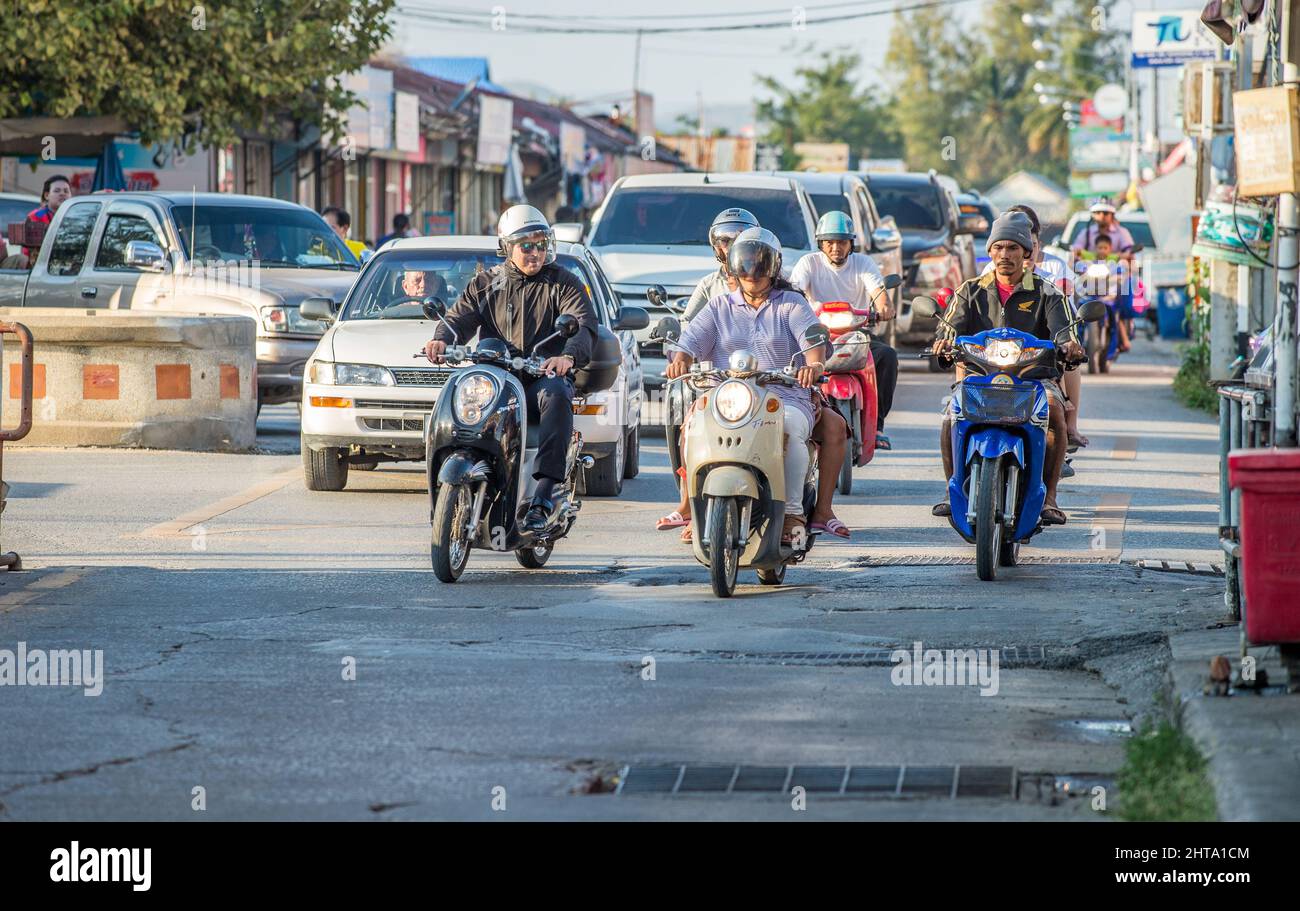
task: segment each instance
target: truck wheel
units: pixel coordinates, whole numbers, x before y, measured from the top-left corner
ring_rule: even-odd
[[[707,519],[707,531],[710,579],[714,594],[721,598],[731,597],[735,588],[740,552],[735,543],[738,523],[736,498],[730,497],[715,497],[710,500]]]
[[[1005,486],[1001,459],[989,459],[980,456],[976,463],[979,469],[976,508],[976,562],[978,578],[983,581],[993,581],[996,577],[997,564],[1001,555],[1003,526],[998,516],[998,509]]]
[[[633,427],[627,437],[625,453],[625,461],[623,475],[624,479],[634,479],[639,472],[639,425]]]
[[[307,489],[315,491],[342,491],[346,485],[349,468],[346,449],[338,448],[328,448],[313,450],[304,445],[302,451],[305,484]]]

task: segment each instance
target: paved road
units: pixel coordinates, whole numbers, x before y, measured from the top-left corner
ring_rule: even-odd
[[[1145,716],[1164,669],[1166,635],[1222,620],[1221,581],[1213,576],[1140,570],[1140,558],[1215,564],[1216,426],[1172,401],[1172,350],[1147,344],[1109,376],[1089,379],[1083,428],[1093,441],[1062,490],[1070,522],[1021,552],[1038,560],[989,585],[976,581],[968,547],[928,511],[941,489],[935,439],[945,380],[907,363],[890,429],[897,448],[861,470],[839,514],[856,531],[850,543],[819,546],[780,590],[746,585],[727,603],[710,596],[705,572],[672,534],[652,531],[673,491],[661,437],[643,441],[643,470],[618,499],[587,499],[578,526],[544,571],[526,573],[508,556],[477,552],[458,586],[440,586],[428,570],[428,506],[420,465],[354,473],[344,493],[311,493],[302,488],[293,407],[264,410],[257,454],[36,450],[7,452],[4,467],[12,488],[2,544],[21,552],[28,571],[0,578],[0,647],[103,649],[107,678],[98,697],[63,687],[0,687],[0,729],[23,732],[0,743],[0,815],[7,818],[193,818],[193,788],[205,788],[207,818],[1097,818],[1085,801],[1039,799],[1035,776],[1083,773],[1105,781],[1122,763],[1124,725]],[[849,798],[809,791],[800,817],[787,793],[643,795],[583,794],[606,786],[619,769],[682,763],[757,766],[1011,766],[1022,776],[1021,797]],[[895,686],[888,651],[920,641],[927,648],[1000,649],[997,695],[969,686]],[[799,769],[786,784],[816,776]]]

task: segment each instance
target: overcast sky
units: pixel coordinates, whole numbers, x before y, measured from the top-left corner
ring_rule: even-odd
[[[733,24],[738,21],[780,21],[779,29],[646,35],[642,39],[640,85],[655,96],[657,127],[671,130],[675,114],[694,109],[702,93],[707,118],[735,128],[749,119],[743,115],[758,93],[754,77],[761,72],[788,81],[799,61],[787,51],[794,40],[826,49],[849,44],[864,56],[864,78],[879,83],[893,18],[891,0],[863,0],[857,3],[809,0],[802,4],[810,21],[843,13],[882,10],[882,15],[823,24],[809,23],[802,32],[791,29],[789,7],[778,0],[664,0],[636,5],[580,0],[400,0],[395,39],[402,52],[412,56],[487,56],[494,80],[524,94],[539,86],[569,98],[604,102],[632,92],[634,36],[541,34],[511,19],[514,13],[546,14],[556,27],[657,25],[662,26]],[[490,13],[497,7],[505,9],[504,30],[419,20],[420,12],[450,11]],[[952,3],[952,14],[969,26],[984,12],[986,0],[945,0]],[[1197,4],[1178,0],[1137,0],[1138,8],[1188,9]],[[1133,4],[1120,2],[1113,13],[1114,26],[1127,34]],[[656,19],[631,19],[643,13]],[[717,106],[717,117],[708,115]]]

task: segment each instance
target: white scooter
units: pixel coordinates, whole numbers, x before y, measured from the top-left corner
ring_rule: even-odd
[[[793,361],[780,371],[758,371],[754,354],[744,350],[733,353],[727,369],[714,368],[710,362],[694,363],[689,373],[669,382],[690,382],[701,400],[687,422],[684,459],[688,495],[692,506],[692,539],[695,558],[709,568],[713,593],[720,598],[734,594],[738,569],[754,568],[762,585],[782,584],[787,565],[803,561],[817,536],[801,527],[788,545],[781,542],[785,516],[784,451],[784,404],[768,387],[774,385],[799,386]],[[803,490],[804,516],[811,515],[817,495],[818,466],[816,446],[809,440],[809,467]],[[808,328],[800,354],[825,345],[830,335],[819,325]]]

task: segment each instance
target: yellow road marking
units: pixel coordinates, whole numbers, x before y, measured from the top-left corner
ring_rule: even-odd
[[[1134,436],[1120,436],[1116,437],[1111,456],[1112,460],[1135,460],[1138,443],[1138,437]]]
[[[63,569],[44,575],[16,591],[0,594],[0,613],[4,613],[78,581],[88,573],[86,569]],[[8,580],[22,578],[16,575],[2,577]]]
[[[302,468],[293,468],[277,474],[238,493],[190,511],[172,520],[151,527],[134,535],[145,538],[178,536],[192,527],[238,509],[279,490],[302,477]]]

